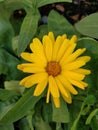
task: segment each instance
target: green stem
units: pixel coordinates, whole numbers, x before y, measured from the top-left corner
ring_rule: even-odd
[[[61,123],[57,122],[56,125],[56,130],[63,130],[61,126]]]
[[[71,130],[77,130],[77,125],[80,118],[85,105],[85,103],[84,101],[81,107],[81,109],[78,115],[71,128]]]

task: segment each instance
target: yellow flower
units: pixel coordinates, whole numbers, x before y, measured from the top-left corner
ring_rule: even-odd
[[[31,73],[31,75],[26,77],[20,81],[20,85],[22,85],[26,88],[32,87],[35,84],[37,84],[35,89],[34,92],[34,96],[38,96],[46,89],[46,85],[47,87],[46,104],[47,102],[48,104],[50,95],[52,95],[52,98],[54,103],[56,107],[60,107],[60,96],[62,96],[64,100],[68,103],[72,103],[71,93],[75,95],[78,94],[76,87],[77,87],[84,90],[87,86],[88,84],[83,81],[86,75],[90,74],[90,70],[84,69],[80,67],[84,66],[90,59],[90,57],[88,56],[80,56],[81,54],[85,52],[86,48],[79,49],[75,50],[77,37],[75,35],[70,39],[67,38],[65,34],[61,36],[58,36],[55,40],[54,36],[55,35],[51,32],[48,33],[50,34],[43,36],[42,43],[38,38],[34,38],[31,44],[30,45],[31,53],[25,52],[21,53],[21,57],[29,62],[30,63],[24,63],[17,66],[18,69],[23,71],[24,72]]]

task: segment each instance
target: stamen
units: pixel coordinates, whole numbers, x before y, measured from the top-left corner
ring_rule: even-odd
[[[58,73],[59,75],[61,71],[61,67],[58,62],[52,61],[51,61],[47,64],[46,71],[48,74],[53,76],[54,77],[58,75]]]

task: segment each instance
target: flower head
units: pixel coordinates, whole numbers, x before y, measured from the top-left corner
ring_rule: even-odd
[[[60,95],[62,96],[64,100],[68,103],[71,103],[72,101],[71,94],[75,94],[74,95],[78,94],[78,90],[77,92],[76,88],[77,87],[84,90],[87,86],[88,84],[83,81],[86,75],[90,74],[90,70],[84,69],[80,67],[84,66],[90,59],[90,57],[88,56],[80,56],[81,54],[85,52],[86,48],[79,49],[75,50],[77,37],[75,35],[70,39],[67,38],[65,34],[61,36],[58,36],[55,40],[54,36],[55,35],[51,32],[48,33],[50,34],[43,36],[42,43],[38,38],[34,38],[31,44],[30,45],[31,53],[25,52],[21,53],[21,57],[29,62],[17,65],[18,69],[23,71],[24,72],[31,73],[31,75],[26,77],[20,81],[20,85],[22,85],[26,88],[32,87],[35,84],[37,84],[35,89],[34,92],[34,96],[39,96],[45,89],[47,85],[48,87],[47,86],[46,104],[47,102],[48,104],[50,95],[52,95],[53,101],[56,107],[60,107]]]

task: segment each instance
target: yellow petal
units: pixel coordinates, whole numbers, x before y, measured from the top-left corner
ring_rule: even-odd
[[[62,96],[65,101],[66,102],[70,104],[72,103],[72,99],[70,94],[69,92],[69,97],[66,97],[66,96],[62,94]]]
[[[72,70],[77,69],[85,65],[86,63],[85,62],[80,60],[75,60],[77,61],[74,61],[63,66],[62,65],[62,70]]]
[[[59,91],[55,80],[52,76],[49,76],[49,88],[51,93],[53,97],[57,98],[61,95],[59,95]]]
[[[18,69],[23,71],[24,72],[31,73],[44,72],[45,72],[45,69],[37,64],[28,63],[24,63],[17,66]]]
[[[65,79],[63,75],[58,75],[58,78],[62,84],[63,84],[65,88],[71,92],[71,93],[75,95],[79,93],[76,91],[76,90],[66,78]]]
[[[42,53],[43,49],[43,46],[41,42],[38,38],[34,38],[32,43],[30,45],[30,50],[31,48],[32,52],[37,53],[38,52]]]
[[[40,56],[36,54],[32,54],[32,59],[34,63],[38,64],[43,67],[46,67],[47,63],[47,61],[41,58],[40,57]]]
[[[58,49],[59,51],[58,50],[56,61],[59,61],[62,57],[64,54],[65,52],[66,54],[66,51],[70,45],[69,43],[69,39],[65,39],[62,44],[60,48]]]
[[[83,81],[80,81],[81,84],[85,87],[89,86],[87,85],[89,84]]]
[[[63,65],[64,63],[64,62],[69,55],[71,55],[74,50],[76,46],[75,42],[74,44],[70,44],[70,45],[66,51],[65,52],[63,56],[60,61],[60,64]]]
[[[68,37],[66,36],[68,35],[64,34],[60,37],[62,38],[62,42]]]
[[[39,39],[35,38],[33,39],[33,43],[30,44],[30,47],[32,51],[34,54],[39,56],[42,61],[46,61],[46,59],[43,46]]]
[[[85,75],[80,73],[77,73],[73,71],[64,71],[66,72],[62,72],[62,76],[63,74],[65,78],[68,79],[81,80],[83,80],[85,77]]]
[[[46,80],[47,75],[48,77],[47,73],[36,73],[38,74],[33,74],[31,78],[26,81],[24,85],[27,89],[28,88],[34,85],[35,84],[36,84],[43,81],[45,78]]]
[[[46,35],[45,35],[42,40],[43,40],[43,44],[46,57],[48,62],[51,61],[52,57],[53,49],[53,43],[50,38]]]
[[[60,99],[58,98],[53,97],[53,101],[57,109],[58,108],[60,107]]]
[[[46,99],[46,103],[49,103],[50,92],[50,88],[48,86],[48,89]]]
[[[87,84],[83,82],[82,84],[82,81],[78,81],[70,79],[70,82],[77,87],[84,90],[85,88],[85,86],[86,88],[88,84]]]
[[[76,59],[78,60],[82,61],[81,60],[85,61],[85,63],[91,60],[91,57],[87,56],[83,56]]]
[[[92,72],[90,70],[79,68],[81,69],[78,69],[74,70],[74,72],[86,75],[88,75]]]
[[[56,76],[55,78],[59,91],[62,92],[60,93],[66,96],[67,98],[69,96],[66,89],[62,84]]]
[[[30,61],[28,62],[33,62],[32,59],[32,53],[24,52],[22,54],[21,52],[21,57],[25,60]]]
[[[68,57],[66,57],[65,61],[64,59],[64,64],[74,61],[77,57],[81,55],[86,49],[84,47],[83,49],[79,49],[77,50]]]
[[[77,36],[75,35],[74,34],[70,40],[71,43],[75,43],[77,40]]]
[[[54,44],[53,52],[53,56],[52,60],[55,61],[56,61],[57,54],[60,47],[62,43],[62,41],[61,43],[62,37],[60,36],[58,36]]]
[[[24,86],[26,82],[30,79],[31,79],[32,75],[28,76],[22,79],[19,84],[23,86]]]
[[[49,32],[48,35],[48,36],[53,43],[55,42],[55,38],[53,32]]]
[[[38,96],[45,90],[48,80],[48,78],[45,79],[41,82],[39,82],[35,89],[34,94],[34,96]]]

